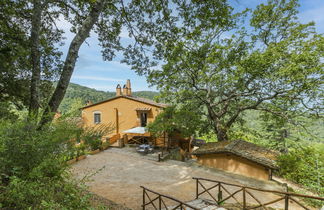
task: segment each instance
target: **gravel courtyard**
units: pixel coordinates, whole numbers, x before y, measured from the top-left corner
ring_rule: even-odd
[[[95,155],[89,155],[87,158],[72,165],[72,173],[80,180],[86,176],[91,175],[87,183],[91,191],[101,196],[120,204],[122,204],[132,209],[140,209],[142,200],[142,190],[139,186],[144,186],[152,190],[175,197],[180,200],[185,201],[194,200],[196,187],[195,182],[191,177],[200,177],[218,180],[225,182],[240,184],[266,189],[283,191],[283,187],[273,182],[267,182],[259,181],[235,175],[212,169],[208,169],[187,163],[171,160],[163,162],[158,162],[151,160],[147,157],[136,153],[134,148],[111,148]],[[269,199],[273,198],[270,194]]]

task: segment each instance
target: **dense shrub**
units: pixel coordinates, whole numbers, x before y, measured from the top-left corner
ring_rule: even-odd
[[[102,144],[102,143],[101,139],[97,138],[86,138],[85,141],[85,143],[89,145],[89,149],[93,151],[94,150],[100,149]]]
[[[279,175],[284,177],[297,183],[301,184],[310,189],[318,193],[323,196],[324,194],[324,150],[323,145],[318,144],[314,146],[306,146],[290,149],[287,154],[283,154],[279,157],[278,162],[279,168],[280,166]]]
[[[67,166],[64,160],[69,151],[71,142],[69,140],[75,136],[75,130],[73,125],[61,122],[45,128],[41,130],[37,130],[37,126],[32,122],[18,122],[16,123],[0,122],[0,208],[9,209],[87,209],[89,206],[87,196],[83,194],[79,186],[76,185],[67,171]]]

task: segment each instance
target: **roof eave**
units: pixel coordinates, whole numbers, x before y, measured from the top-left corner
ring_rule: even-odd
[[[235,153],[231,151],[206,151],[198,152],[200,151],[195,151],[190,154],[198,156],[202,155],[213,154],[222,154],[220,153],[227,154],[232,154],[234,155],[248,160],[259,164],[266,167],[273,169],[279,169],[279,167],[273,164],[269,163],[270,164],[264,163],[263,162],[250,158],[246,157],[246,156]]]
[[[169,105],[165,104],[167,105],[162,105],[154,104],[138,100],[136,100],[136,98],[129,97],[121,95],[122,96],[116,96],[100,102],[86,106],[85,106],[79,109],[82,110],[83,110],[83,109],[98,105],[109,101],[114,100],[118,98],[124,98],[128,99],[142,103],[150,105],[156,107],[161,108],[165,108]]]

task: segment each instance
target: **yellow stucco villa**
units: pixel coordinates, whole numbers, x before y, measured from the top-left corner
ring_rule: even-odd
[[[89,104],[81,109],[82,111],[82,119],[84,126],[108,125],[112,125],[114,127],[114,131],[106,136],[105,137],[109,139],[114,139],[123,138],[127,133],[128,137],[138,136],[136,137],[145,136],[149,137],[151,135],[146,132],[144,128],[148,123],[153,122],[156,116],[167,106],[166,104],[158,103],[148,99],[136,97],[132,96],[132,92],[130,80],[127,80],[127,83],[122,87],[118,84],[116,88],[116,96],[100,102],[93,104]]]

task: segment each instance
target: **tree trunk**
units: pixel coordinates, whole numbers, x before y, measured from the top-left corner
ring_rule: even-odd
[[[218,141],[228,141],[229,139],[228,140],[227,130],[222,128],[218,128],[216,133]]]
[[[228,129],[224,128],[223,124],[222,126],[218,119],[214,119],[213,122],[213,129],[217,137],[217,140],[220,141],[225,141],[229,140],[228,137],[227,133]]]
[[[227,133],[228,129],[226,129],[226,126],[222,125],[219,119],[211,107],[207,105],[207,108],[210,120],[212,121],[214,131],[217,137],[218,141],[225,141],[229,140],[228,137]]]
[[[38,113],[39,105],[39,92],[41,69],[40,62],[40,58],[41,56],[39,47],[40,43],[39,39],[41,30],[42,10],[42,6],[41,1],[37,0],[33,0],[33,11],[31,23],[31,35],[30,39],[31,47],[31,54],[32,74],[30,88],[30,94],[29,113],[29,117],[37,117]]]
[[[104,0],[97,0],[93,5],[86,19],[85,19],[78,32],[75,36],[70,45],[68,52],[59,81],[55,90],[44,112],[40,124],[40,128],[47,123],[51,122],[60,104],[63,99],[70,81],[70,79],[74,70],[76,61],[78,57],[78,53],[81,46],[85,40],[89,35],[90,32],[94,25],[98,20],[99,16],[102,11],[104,7]]]

